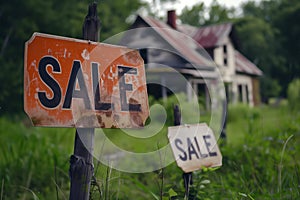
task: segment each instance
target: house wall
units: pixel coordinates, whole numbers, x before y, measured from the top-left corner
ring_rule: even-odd
[[[260,89],[259,78],[252,78],[253,95],[253,100],[254,106],[256,106],[260,104],[261,103],[260,94]]]
[[[241,103],[249,104],[250,107],[254,106],[253,89],[253,81],[252,77],[246,75],[238,74],[235,77],[235,81],[234,87],[236,87],[235,90],[237,91],[236,96],[238,102],[243,102]]]
[[[219,69],[222,76],[224,82],[228,83],[233,82],[233,78],[235,74],[235,59],[234,48],[233,44],[229,38],[228,37],[223,41],[224,45],[219,46],[214,49],[214,59],[215,63],[219,66]]]
[[[259,79],[255,78],[248,75],[240,74],[236,74],[235,57],[235,50],[234,46],[229,37],[226,37],[222,43],[225,44],[217,47],[213,50],[214,55],[213,55],[215,63],[216,63],[223,79],[224,83],[226,84],[228,95],[230,102],[234,104],[240,102],[247,104],[252,107],[253,106],[259,104],[260,100],[259,91]]]

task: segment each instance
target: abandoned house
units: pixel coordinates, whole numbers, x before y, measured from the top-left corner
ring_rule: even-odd
[[[137,16],[136,20],[131,26],[129,30],[125,32],[119,44],[132,48],[139,49],[140,53],[144,60],[147,74],[148,89],[148,93],[156,97],[165,97],[171,93],[186,92],[188,99],[192,99],[196,95],[204,95],[206,107],[210,104],[208,88],[212,85],[214,79],[218,78],[218,70],[224,83],[228,100],[232,103],[242,102],[252,106],[256,105],[260,103],[259,90],[259,77],[262,76],[262,71],[238,51],[239,43],[233,24],[227,23],[202,27],[195,27],[183,24],[178,24],[176,18],[176,14],[174,10],[168,11],[167,22],[148,17]],[[179,77],[178,72],[183,75]]]

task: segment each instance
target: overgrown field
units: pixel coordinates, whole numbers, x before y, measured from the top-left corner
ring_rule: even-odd
[[[217,170],[206,169],[193,173],[193,183],[190,193],[190,199],[300,199],[300,113],[289,109],[285,104],[277,107],[265,106],[251,109],[243,105],[236,106],[229,106],[229,111],[227,131],[227,140],[219,143],[223,157],[223,166]],[[69,165],[69,157],[73,151],[74,135],[75,129],[57,128],[41,128],[31,127],[25,120],[16,122],[3,117],[0,121],[0,199],[50,199],[68,199],[69,183],[68,169]],[[139,174],[126,173],[113,170],[95,161],[96,182],[93,182],[91,194],[93,199],[184,199],[184,190],[182,172],[174,163],[160,170],[154,172]],[[118,131],[107,130],[105,134],[118,145],[132,151],[141,152],[148,150],[154,150],[167,143],[166,132],[166,126],[158,134],[150,138],[148,142],[136,139],[132,139]],[[130,146],[131,141],[138,145]],[[173,123],[168,118],[167,124]],[[167,114],[171,113],[169,105]]]

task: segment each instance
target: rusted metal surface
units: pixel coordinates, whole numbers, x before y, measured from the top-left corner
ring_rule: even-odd
[[[194,35],[189,35],[192,37],[202,46],[205,48],[210,48],[219,46],[224,44],[224,38],[230,35],[230,34],[232,30],[232,24],[230,23],[223,23],[225,24],[220,24],[202,27],[203,28],[194,28],[197,29],[195,32],[188,31],[185,33],[189,33]],[[185,31],[181,29],[179,29],[182,31]]]
[[[258,67],[245,57],[239,52],[236,49],[235,54],[236,71],[239,73],[250,74],[248,75],[262,76],[263,74],[263,73]]]
[[[222,165],[222,156],[217,144],[216,140],[212,131],[204,122],[200,124],[175,126],[168,128],[168,136],[174,156],[178,166],[186,173],[198,170],[204,167],[217,167]]]
[[[35,126],[76,127],[126,128],[133,127],[142,127],[149,114],[144,63],[138,52],[128,48],[75,39],[43,34],[39,33],[35,33],[25,46],[24,87],[24,109],[32,121]]]

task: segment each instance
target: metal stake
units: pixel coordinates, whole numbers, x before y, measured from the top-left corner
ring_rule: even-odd
[[[192,172],[188,172],[190,173],[183,173],[182,178],[183,176],[184,182],[185,192],[185,196],[186,198],[184,199],[188,199],[189,195],[189,186],[192,185]],[[174,111],[174,125],[176,126],[181,125],[181,114],[180,109],[178,105],[175,105],[174,108],[173,113]]]

